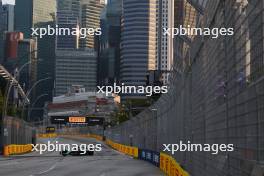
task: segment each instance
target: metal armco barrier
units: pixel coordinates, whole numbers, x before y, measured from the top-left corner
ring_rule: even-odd
[[[165,173],[169,176],[189,176],[189,175],[178,163],[173,157],[168,155],[164,153],[157,152],[152,150],[145,149],[141,149],[137,147],[133,146],[130,146],[118,143],[113,141],[109,139],[106,139],[105,141],[107,145],[120,152],[137,159],[143,160],[149,162],[155,166],[158,167]],[[88,134],[62,133],[56,134],[58,133],[52,133],[50,134],[39,134],[36,136],[43,138],[50,138],[59,136],[62,137],[70,137],[77,136],[75,137],[93,138],[100,141],[103,141],[103,136],[96,134]]]
[[[92,134],[88,134],[87,137],[94,138],[100,141],[103,141],[103,137],[98,135]]]
[[[38,136],[36,137],[41,138],[55,138],[59,136],[62,137],[73,137],[71,136],[82,137],[93,138],[99,140],[99,141],[103,141],[103,137],[99,135],[91,134],[79,134],[75,133],[77,134],[73,133],[75,134],[67,133],[62,133],[64,134],[60,133],[59,134],[57,133],[43,133],[41,134],[41,133],[36,135]]]
[[[177,162],[174,158],[164,153],[160,153],[160,169],[165,172],[168,176],[189,176],[189,175]]]
[[[44,134],[39,134],[37,135],[39,139],[40,138],[55,138],[59,136],[62,137],[73,137],[71,136],[82,137],[93,138],[99,140],[99,141],[103,141],[103,137],[99,135],[91,134],[71,134],[63,133],[65,134],[50,133],[42,133]]]
[[[32,151],[32,145],[30,144],[26,144],[28,145],[8,145],[4,147],[4,156],[14,155],[27,153]]]
[[[169,176],[189,176],[189,175],[177,162],[173,157],[166,154],[153,151],[150,150],[140,149],[136,147],[127,146],[125,145],[119,144],[107,139],[106,142],[107,144],[116,150],[123,153],[138,159],[142,160],[147,161],[158,167],[165,173]]]
[[[37,137],[40,138],[53,138],[57,137],[57,134],[55,133],[46,133],[42,134],[37,134]]]
[[[139,154],[138,156],[139,152],[138,154],[138,149],[137,147],[133,147],[124,145],[117,143],[116,143],[112,141],[107,139],[106,141],[106,145],[107,144],[113,148],[114,149],[120,152],[133,157],[136,158],[138,158]]]

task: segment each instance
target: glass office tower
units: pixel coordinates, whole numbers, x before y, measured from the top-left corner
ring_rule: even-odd
[[[59,28],[67,28],[71,29],[74,28],[78,28],[80,23],[80,0],[58,0],[57,3],[57,11],[56,24],[57,24]],[[57,50],[61,50],[78,49],[79,47],[79,37],[76,35],[61,35],[56,37],[56,48]]]
[[[46,29],[48,25],[55,26],[56,0],[16,0],[15,11],[15,30],[19,31],[24,33],[24,38],[32,38],[31,33],[31,27],[38,28],[42,27]],[[50,94],[46,96],[37,102],[36,107],[43,107],[45,101],[52,99],[53,85],[54,80],[55,64],[55,36],[45,36],[45,37],[37,39],[37,43],[38,47],[37,51],[38,55],[38,59],[41,59],[41,62],[38,62],[37,71],[37,79],[39,80],[45,78],[50,77],[53,78],[46,81],[40,86],[36,86],[36,97],[44,93]],[[42,116],[40,114],[36,115],[37,116]],[[31,114],[34,115],[34,113]]]
[[[156,34],[157,24],[156,20],[157,16],[157,5],[156,0],[124,0],[123,3],[123,13],[121,39],[121,63],[120,67],[121,82],[127,85],[146,85],[147,79],[147,72],[151,70],[155,70],[156,52]]]
[[[111,0],[113,1],[108,1],[108,3],[106,7],[103,11],[101,15],[100,26],[101,24],[102,34],[99,40],[99,46],[98,51],[99,55],[98,62],[98,84],[101,85],[112,85],[116,82],[119,82],[120,59],[120,42],[121,24],[122,4],[122,0]]]
[[[91,0],[87,1],[84,1],[81,9],[82,13],[81,18],[81,26],[84,28],[91,28],[95,29],[100,27],[100,15],[103,8],[105,4],[99,0]],[[81,39],[80,47],[83,48],[95,48],[95,36],[91,35],[90,35],[83,39]]]
[[[79,42],[80,37],[77,35],[67,35],[63,36],[57,36],[56,43],[56,67],[55,92],[56,96],[66,94],[70,87],[77,85],[84,87],[88,91],[95,91],[96,87],[97,73],[97,65],[96,54],[94,49],[83,49],[79,46]],[[58,0],[57,7],[57,19],[56,23],[58,27],[69,28],[71,29],[81,27],[81,5],[80,0]]]

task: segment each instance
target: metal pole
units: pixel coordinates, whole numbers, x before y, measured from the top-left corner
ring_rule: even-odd
[[[17,74],[14,75],[13,79],[9,81],[8,87],[7,91],[8,90],[5,95],[6,98],[4,103],[3,118],[6,116],[7,112],[6,113],[7,109],[7,104],[9,99],[9,95],[12,87],[13,85],[14,80],[16,80],[18,75],[19,78],[20,73],[27,65],[31,64],[31,61],[28,62],[21,66],[22,67],[18,70]],[[36,50],[33,51],[36,52]],[[33,52],[29,53],[30,54]]]
[[[15,83],[19,84],[19,83],[16,79],[19,74],[25,67],[27,65],[31,63],[31,61],[30,61],[21,66],[21,67],[18,71],[16,75],[15,73],[14,77],[8,72],[6,70],[6,75],[2,76],[7,79],[5,80],[8,80],[8,82],[6,86],[6,89],[4,97],[4,101],[3,108],[2,117],[1,121],[2,121],[1,129],[1,134],[4,134],[2,135],[1,136],[2,140],[1,140],[2,142],[0,147],[3,147],[8,141],[8,140],[5,136],[4,131],[5,133],[5,126],[6,126],[5,122],[5,118],[7,114],[7,110],[8,104],[9,96],[11,89],[12,88],[14,83],[17,84]],[[38,50],[35,50],[29,53],[30,54],[37,51]],[[5,77],[6,76],[8,77],[8,79]],[[3,69],[5,70],[4,66]]]
[[[28,98],[28,97],[34,88],[40,83],[49,79],[51,79],[51,77],[49,77],[41,79],[34,83],[34,84],[31,88],[26,95],[26,98]],[[26,102],[27,101],[24,101],[22,107],[22,120],[24,115],[24,110]],[[29,120],[28,118],[27,120]]]
[[[153,108],[152,110],[151,108],[151,112],[152,112],[154,117],[153,120],[155,124],[153,125],[155,125],[153,129],[154,129],[153,134],[154,134],[154,138],[152,139],[154,139],[153,144],[154,146],[153,147],[155,151],[159,151],[158,146],[158,135],[157,131],[158,121],[157,115],[158,116],[157,112],[158,110]]]
[[[35,105],[38,101],[40,99],[43,97],[48,96],[48,94],[41,94],[43,95],[38,96],[34,102],[31,107],[28,111],[29,111],[28,115],[30,118],[32,110],[35,110],[33,109]]]

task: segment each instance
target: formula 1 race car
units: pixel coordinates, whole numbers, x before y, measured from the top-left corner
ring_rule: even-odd
[[[65,157],[66,156],[68,155],[73,156],[90,156],[94,155],[94,151],[92,151],[88,150],[84,151],[79,148],[77,151],[72,151],[64,150],[60,152],[61,155]]]

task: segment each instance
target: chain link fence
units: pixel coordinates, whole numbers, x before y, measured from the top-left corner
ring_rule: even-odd
[[[263,176],[264,152],[264,59],[263,55],[264,47],[264,0],[212,0],[207,2],[204,11],[204,15],[197,18],[197,27],[224,28],[234,28],[234,36],[219,36],[216,40],[210,37],[196,36],[188,46],[181,44],[181,39],[175,39],[178,53],[182,58],[175,58],[175,66],[171,75],[169,94],[163,96],[153,105],[140,114],[126,122],[112,128],[108,128],[105,134],[108,138],[120,143],[158,151],[163,150],[163,144],[176,144],[182,141],[186,143],[189,141],[194,144],[234,144],[235,152],[223,152],[216,155],[206,152],[176,152],[175,158],[191,175],[198,176]]]
[[[16,145],[35,144],[36,142],[36,131],[34,127],[28,123],[21,119],[15,117],[7,116],[1,121],[2,130],[1,128],[1,144],[0,142],[1,151],[3,151],[3,147],[7,145],[16,144]]]

